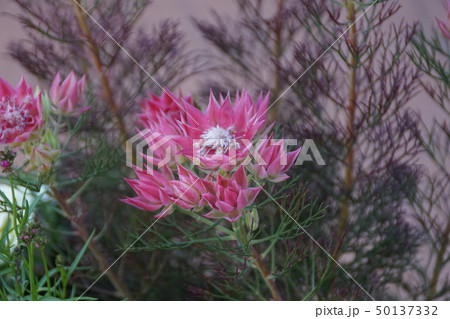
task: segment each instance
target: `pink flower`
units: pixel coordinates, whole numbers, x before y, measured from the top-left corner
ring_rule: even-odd
[[[56,107],[57,112],[63,115],[73,115],[80,114],[90,109],[90,107],[76,108],[82,97],[83,92],[85,84],[85,76],[78,80],[73,70],[66,79],[61,83],[60,73],[58,72],[54,79],[49,93],[51,101]]]
[[[219,175],[216,182],[208,181],[202,181],[207,191],[203,196],[213,210],[203,216],[209,218],[224,218],[232,222],[236,221],[241,217],[243,209],[251,205],[260,191],[262,187],[250,188],[248,186],[248,180],[244,171],[244,167],[240,166],[238,170],[232,175],[231,179],[228,179]]]
[[[28,85],[23,77],[15,89],[0,77],[0,144],[6,144],[24,142],[28,140],[41,126],[43,121],[42,114],[42,107],[40,101],[40,95],[34,97],[32,88]]]
[[[175,139],[181,147],[181,153],[190,159],[195,161],[197,159],[204,168],[209,169],[221,168],[228,171],[233,169],[247,154],[248,150],[246,146],[263,129],[266,124],[266,112],[270,95],[267,95],[263,98],[261,94],[255,103],[248,92],[242,91],[242,94],[237,93],[234,105],[232,103],[229,95],[224,99],[221,95],[219,104],[211,92],[208,107],[204,113],[189,103],[184,102],[184,107],[187,113],[187,115],[182,123],[185,134]]]
[[[221,97],[219,103],[211,93],[208,108],[203,112],[193,104],[191,97],[175,96],[166,90],[160,97],[152,95],[142,103],[142,113],[138,116],[145,129],[141,131],[142,138],[145,139],[151,154],[140,154],[148,166],[145,173],[142,167],[135,169],[137,179],[127,181],[137,194],[135,198],[127,198],[122,201],[144,210],[161,211],[154,217],[162,217],[171,213],[175,206],[204,214],[208,218],[224,218],[232,222],[237,221],[252,204],[262,187],[250,187],[244,168],[251,159],[249,153],[257,137],[266,135],[268,128],[263,132],[267,122],[266,118],[269,96],[261,96],[254,102],[248,92],[237,93],[233,104],[229,96]],[[267,141],[263,142],[258,150],[260,154],[256,162],[249,166],[254,176],[276,182],[289,178],[285,173],[293,164],[300,151],[286,152],[283,141],[275,142],[271,136]]]
[[[155,170],[152,175],[140,171],[135,169],[138,179],[134,180],[126,180],[136,193],[139,196],[132,198],[128,197],[122,200],[124,202],[143,210],[151,211],[155,211],[164,207],[160,214],[156,215],[155,218],[168,215],[172,212],[172,204],[173,190],[170,184],[170,180],[173,179],[173,175],[170,170],[166,170],[164,174]]]
[[[171,181],[172,188],[174,192],[173,201],[179,206],[185,209],[193,209],[197,211],[201,210],[207,203],[204,199],[202,195],[207,192],[207,190],[203,182],[204,181],[188,170],[181,165],[177,165],[178,171],[178,176],[179,180],[175,180]]]
[[[280,182],[289,178],[289,177],[286,173],[293,164],[300,152],[301,148],[291,152],[286,152],[284,142],[283,140],[275,141],[271,135],[268,139],[264,139],[256,148],[255,164],[250,164],[249,169],[254,175],[260,179],[267,179],[272,182]]]
[[[438,25],[442,33],[446,38],[450,39],[450,0],[447,0],[447,24],[440,20],[436,18]]]
[[[181,94],[177,97],[166,89],[165,89],[160,97],[149,92],[149,98],[144,100],[141,104],[141,113],[138,117],[145,128],[153,128],[158,131],[156,128],[164,129],[169,123],[175,129],[174,131],[179,133],[180,131],[176,122],[182,119],[184,111],[181,106],[183,102],[192,103],[192,96],[187,96],[183,97]]]
[[[126,180],[138,196],[133,198],[127,198],[121,201],[132,205],[143,210],[154,211],[163,208],[161,212],[154,217],[156,218],[168,215],[173,211],[173,206],[176,205],[185,209],[192,209],[199,210],[208,203],[203,199],[202,194],[206,192],[206,188],[201,181],[196,175],[180,165],[177,165],[178,171],[178,179],[176,179],[172,172],[166,167],[160,172],[155,170],[152,175],[135,169],[138,179],[134,180]]]
[[[192,104],[192,96],[187,96],[183,97],[182,95],[176,96],[165,89],[160,97],[150,93],[150,97],[141,103],[141,114],[137,115],[146,130],[140,132],[143,138],[147,139],[152,156],[143,156],[149,163],[156,165],[167,156],[166,150],[170,147],[171,164],[178,153],[179,148],[173,137],[183,135],[184,133],[180,121],[187,116],[182,107],[183,100]]]

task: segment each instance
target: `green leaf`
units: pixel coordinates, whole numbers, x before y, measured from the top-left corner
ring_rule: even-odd
[[[81,259],[85,253],[88,246],[94,235],[95,231],[94,230],[88,239],[85,244],[76,257],[69,268],[67,275],[68,278],[70,278],[73,273],[78,265]]]

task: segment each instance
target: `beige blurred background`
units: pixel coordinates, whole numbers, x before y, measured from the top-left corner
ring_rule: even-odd
[[[211,49],[192,23],[192,17],[203,19],[209,19],[211,10],[213,9],[224,15],[232,18],[237,9],[232,0],[154,0],[143,15],[139,23],[139,27],[150,28],[163,20],[169,18],[179,21],[181,29],[184,33],[190,49],[207,50]],[[21,76],[25,75],[31,84],[38,85],[38,80],[25,72],[21,65],[8,56],[8,44],[13,40],[26,39],[26,35],[22,26],[14,17],[18,10],[12,0],[0,0],[0,76],[5,79],[14,86],[19,81]],[[399,21],[403,19],[409,22],[418,21],[423,25],[426,32],[430,32],[432,27],[436,26],[435,17],[440,17],[441,21],[446,19],[445,0],[399,0],[402,6],[401,10],[393,19]],[[422,117],[427,123],[431,124],[438,109],[427,107],[431,101],[424,95],[418,95],[410,105],[413,109],[420,112]],[[182,91],[195,93],[198,82],[195,77],[185,82],[181,86]]]
[[[184,33],[192,49],[208,49],[206,41],[204,41],[191,22],[191,17],[207,19],[212,8],[225,15],[233,16],[236,9],[232,0],[154,0],[153,4],[148,7],[140,22],[140,26],[149,28],[153,25],[164,19],[169,18],[179,20],[181,29]],[[25,39],[25,33],[20,23],[12,16],[18,11],[12,0],[0,0],[0,76],[13,84],[17,83],[24,72],[24,69],[19,64],[9,57],[7,52],[8,44],[11,40],[18,39]],[[446,18],[444,0],[399,0],[403,7],[401,11],[394,19],[405,19],[410,22],[415,21],[421,22],[427,29],[432,27],[435,22],[435,16],[439,16],[443,21]],[[183,85],[184,90],[188,90],[193,88],[193,83],[188,82]],[[28,76],[33,83],[37,85],[36,80]],[[63,1],[72,1],[70,0],[60,0]]]

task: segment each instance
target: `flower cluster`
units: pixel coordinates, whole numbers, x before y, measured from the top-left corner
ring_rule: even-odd
[[[22,234],[19,235],[19,240],[25,244],[27,246],[33,246],[38,249],[41,248],[47,244],[47,238],[46,238],[41,234],[42,230],[38,222],[32,222],[26,226]]]
[[[48,173],[53,163],[60,154],[60,147],[58,139],[54,132],[58,131],[60,127],[49,128],[48,126],[58,122],[48,120],[48,113],[52,112],[60,116],[78,115],[90,108],[80,106],[85,83],[85,76],[78,80],[72,71],[62,84],[59,72],[55,77],[49,93],[33,90],[23,77],[15,89],[0,77],[0,145],[6,146],[5,150],[0,153],[1,166],[4,173],[11,173],[13,161],[17,153],[9,148],[19,148],[24,152],[27,163],[26,171],[35,171],[41,173]]]
[[[201,213],[208,218],[224,218],[232,222],[238,220],[244,213],[249,211],[265,180],[277,182],[287,179],[286,172],[293,164],[300,151],[287,152],[283,141],[276,141],[268,132],[272,126],[267,125],[267,112],[269,96],[260,95],[255,102],[247,91],[238,92],[233,104],[229,94],[218,101],[211,92],[208,106],[204,112],[197,108],[190,97],[177,96],[165,90],[161,97],[152,95],[142,103],[142,113],[138,116],[145,130],[140,133],[146,140],[151,154],[141,154],[147,163],[144,168],[135,166],[137,179],[127,181],[136,193],[136,197],[122,200],[143,210],[158,211],[157,218],[168,215],[177,207]],[[153,166],[157,166],[158,170],[153,171]]]

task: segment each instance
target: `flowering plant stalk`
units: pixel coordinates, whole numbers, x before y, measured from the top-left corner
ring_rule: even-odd
[[[32,89],[23,77],[15,89],[0,77],[0,128],[1,134],[0,143],[2,148],[0,152],[2,171],[8,176],[2,183],[0,194],[2,209],[0,220],[0,252],[2,273],[9,276],[1,278],[3,287],[0,292],[0,298],[4,300],[52,300],[74,298],[73,294],[67,295],[67,288],[70,277],[77,268],[81,257],[91,242],[92,236],[88,238],[85,245],[70,266],[66,266],[62,258],[58,257],[53,268],[49,268],[47,253],[45,249],[47,242],[46,232],[42,229],[34,213],[43,201],[43,197],[47,195],[46,204],[51,200],[46,193],[54,181],[53,175],[63,147],[60,146],[59,133],[66,129],[63,117],[78,115],[88,110],[80,107],[84,84],[84,80],[77,82],[73,72],[59,88],[59,73],[55,78],[51,93],[43,92],[38,88]],[[43,275],[37,275],[35,267],[38,261],[44,269]]]
[[[300,148],[287,153],[283,140],[277,141],[268,133],[272,126],[267,126],[267,110],[269,97],[261,95],[255,102],[247,91],[238,92],[233,104],[230,95],[220,97],[219,103],[211,92],[208,106],[204,112],[195,107],[190,96],[177,96],[165,90],[160,98],[152,95],[142,103],[142,113],[138,116],[144,129],[140,133],[147,142],[150,153],[141,155],[147,162],[141,167],[133,167],[138,179],[127,181],[138,196],[122,200],[143,210],[159,212],[154,217],[159,219],[167,216],[179,210],[209,226],[214,225],[221,232],[227,235],[226,240],[236,240],[243,249],[252,256],[251,265],[258,269],[271,292],[274,301],[282,299],[274,280],[264,266],[263,258],[256,250],[251,241],[251,233],[258,229],[258,211],[254,203],[266,182],[280,182],[290,178],[286,173],[293,164],[300,152]],[[227,227],[212,223],[207,219],[224,219],[232,223]]]

